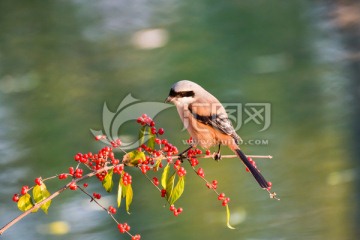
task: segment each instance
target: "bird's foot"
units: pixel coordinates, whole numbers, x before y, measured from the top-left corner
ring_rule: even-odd
[[[219,161],[221,160],[221,153],[219,152],[214,153],[214,157],[213,155],[214,160]]]
[[[178,155],[178,160],[182,161],[180,162],[182,163],[185,161],[183,160],[187,158],[184,153]]]

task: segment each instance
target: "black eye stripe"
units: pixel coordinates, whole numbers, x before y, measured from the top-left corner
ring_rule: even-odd
[[[185,91],[177,92],[172,89],[171,88],[169,95],[169,96],[174,97],[194,97],[195,94],[194,91]]]

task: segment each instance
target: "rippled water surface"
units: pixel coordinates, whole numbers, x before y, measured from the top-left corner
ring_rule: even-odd
[[[75,0],[71,1],[3,1],[0,5],[0,180],[0,226],[20,214],[10,197],[24,185],[31,185],[37,176],[48,177],[67,170],[77,152],[97,151],[102,146],[94,141],[89,129],[101,130],[104,101],[113,112],[130,92],[134,98],[148,102],[163,102],[172,84],[180,79],[188,79],[198,82],[225,103],[241,103],[244,110],[248,104],[265,103],[270,106],[269,127],[262,132],[263,122],[246,121],[246,113],[236,119],[242,123],[238,132],[245,142],[242,148],[249,155],[273,155],[272,159],[257,159],[257,165],[271,182],[281,201],[270,200],[236,159],[224,159],[220,161],[200,160],[209,180],[218,179],[219,190],[230,196],[231,221],[236,230],[226,228],[225,211],[216,197],[192,171],[189,165],[184,195],[176,204],[184,208],[184,212],[176,218],[163,206],[164,201],[139,171],[129,170],[133,177],[134,199],[129,216],[124,210],[118,210],[117,217],[132,226],[132,232],[141,234],[144,239],[354,239],[358,202],[353,194],[358,180],[356,164],[358,158],[351,151],[357,145],[351,137],[351,115],[353,111],[351,96],[347,92],[351,81],[345,73],[344,48],[331,24],[319,17],[323,9],[318,6],[307,5],[300,1],[170,1],[94,1]],[[1,239],[129,239],[120,234],[111,219],[79,192],[65,192],[53,201],[48,216],[41,212],[28,216],[5,233]],[[167,139],[182,149],[188,134],[184,131],[174,107],[161,112],[156,118],[157,125],[165,128]],[[88,190],[103,193],[102,204],[116,205],[116,193],[108,194],[93,179]],[[136,124],[126,123],[120,130],[120,135],[132,139],[138,135]],[[54,182],[47,184],[51,192],[60,187],[63,183]],[[223,154],[231,153],[223,147]]]

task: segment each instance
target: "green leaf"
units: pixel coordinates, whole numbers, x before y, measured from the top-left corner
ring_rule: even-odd
[[[184,190],[185,182],[185,176],[181,176],[183,177],[179,177],[179,179],[175,187],[174,188],[170,197],[169,200],[170,205],[175,203],[181,196]]]
[[[122,198],[125,198],[126,197],[127,187],[128,186],[126,186],[122,183],[121,182],[122,188],[122,193],[121,194]]]
[[[117,201],[117,205],[119,209],[120,208],[122,195],[122,185],[121,181],[122,183],[122,178],[120,178],[118,185]]]
[[[102,184],[104,188],[107,192],[111,192],[114,184],[112,179],[113,175],[113,171],[111,168],[111,171],[110,169],[102,182]]]
[[[129,210],[133,199],[133,192],[131,184],[130,184],[126,186],[127,190],[126,188],[126,210],[128,214],[130,214]]]
[[[147,146],[151,149],[153,150],[155,147],[155,140],[156,136],[155,135],[151,133],[151,128],[148,128],[149,135],[150,137],[147,143]]]
[[[154,171],[158,171],[161,163],[162,161],[162,159],[158,159],[155,164],[154,169]]]
[[[228,205],[226,205],[226,212],[227,216],[226,219],[227,223],[227,227],[230,229],[236,229],[230,225],[230,211]]]
[[[27,192],[26,194],[20,197],[18,202],[18,206],[19,210],[23,211],[24,212],[28,210],[32,207],[33,207],[33,203],[32,202],[31,197]]]
[[[169,162],[165,167],[162,174],[161,180],[161,184],[164,190],[165,189],[166,189],[167,180],[169,172],[170,167]]]
[[[140,159],[142,161],[146,160],[146,157],[144,152],[136,150],[133,151],[128,153],[124,155],[123,159],[123,163],[127,165],[128,166],[134,166],[138,165]]]
[[[168,201],[171,197],[173,193],[174,184],[175,180],[176,173],[174,173],[168,180],[166,184],[166,193],[167,199]]]
[[[139,146],[143,144],[144,143],[145,135],[146,125],[142,126],[142,127],[139,132]]]
[[[50,196],[51,195],[49,191],[47,189],[45,184],[43,183],[39,186],[40,185],[36,185],[33,189],[33,196],[35,203],[38,203],[44,200]],[[51,204],[51,200],[47,202],[40,207],[47,215],[48,212],[48,208],[49,208]]]

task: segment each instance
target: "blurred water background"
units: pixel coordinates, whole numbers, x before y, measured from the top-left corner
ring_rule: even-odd
[[[123,98],[129,94],[143,101],[164,101],[173,82],[187,78],[199,83],[225,103],[271,103],[271,126],[261,133],[256,124],[244,124],[238,133],[245,139],[266,139],[266,144],[243,145],[243,149],[247,154],[273,155],[274,159],[258,160],[257,164],[280,197],[281,201],[270,200],[236,159],[226,159],[218,163],[212,160],[200,161],[209,179],[217,179],[221,190],[231,197],[232,224],[237,228],[229,231],[225,224],[225,212],[212,192],[208,191],[201,180],[188,169],[186,190],[177,204],[185,209],[177,219],[163,206],[164,202],[139,171],[132,171],[135,192],[130,216],[122,210],[116,213],[121,222],[128,222],[132,227],[132,232],[141,234],[143,239],[282,239],[357,239],[359,232],[359,155],[358,142],[360,133],[358,123],[359,118],[359,53],[354,50],[359,44],[359,16],[357,7],[340,8],[335,1],[263,1],[259,0],[231,1],[122,0],[22,1],[1,0],[0,5],[0,203],[0,226],[20,214],[10,197],[24,185],[31,185],[37,176],[47,177],[67,170],[77,152],[97,151],[102,146],[94,141],[89,129],[102,129],[102,109],[105,101],[114,112]],[[7,231],[0,239],[63,239],[129,239],[120,234],[113,222],[81,193],[67,191],[53,201],[48,216],[41,212],[28,216]],[[169,108],[156,117],[157,124],[165,128],[165,136],[180,148],[188,135],[184,132],[175,108]],[[107,195],[93,179],[88,190],[103,193],[102,203],[115,205],[115,193]],[[137,137],[137,125],[129,123],[120,134]],[[63,182],[54,181],[47,186],[53,191],[62,186]]]

